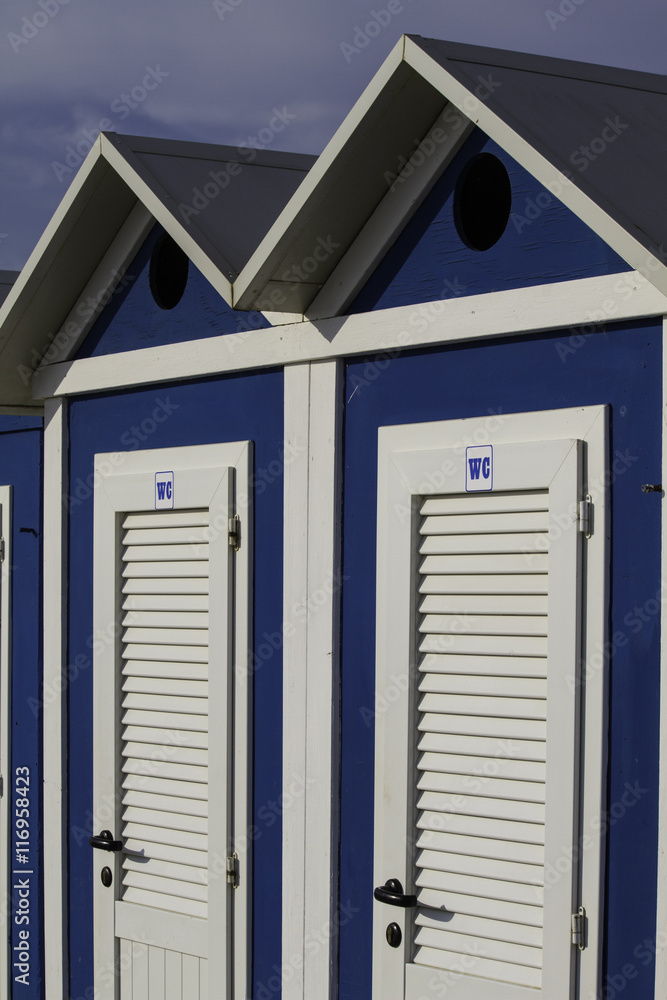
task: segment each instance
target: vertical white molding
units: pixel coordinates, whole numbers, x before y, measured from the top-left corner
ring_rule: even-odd
[[[66,877],[67,870],[66,805],[66,673],[66,631],[67,611],[66,586],[67,512],[63,501],[68,451],[67,400],[57,399],[45,401],[44,428],[44,547],[43,634],[44,638],[43,699],[44,795],[44,864],[45,1000],[60,1000],[67,995],[67,910]]]
[[[667,930],[667,640],[667,608],[663,600],[661,614],[661,661],[660,716],[659,781],[659,811],[656,938]],[[664,490],[667,482],[667,317],[663,320],[662,415],[662,481]],[[661,948],[656,955],[655,984],[655,998],[667,996],[667,950]],[[667,568],[667,516],[663,498],[662,515],[661,578],[664,583]]]
[[[283,981],[283,1000],[309,1000],[336,996],[337,942],[335,911],[337,902],[339,661],[338,654],[340,567],[340,447],[342,414],[339,399],[341,376],[340,361],[327,361],[285,369],[285,434],[287,454],[295,456],[285,470],[285,554],[284,617],[290,634],[284,645],[284,696],[283,791],[287,800],[283,818],[283,968],[290,971]],[[306,947],[306,940],[318,942],[318,948]]]
[[[11,616],[12,518],[12,486],[0,486],[0,532],[5,544],[4,561],[1,566],[0,595],[0,770],[4,786],[0,806],[0,995],[10,996],[10,974],[11,962],[8,935],[8,924],[11,919],[11,908],[9,874],[12,868],[9,861],[10,826],[13,780],[11,760],[11,674],[12,666],[11,649],[12,639]]]
[[[305,783],[306,762],[307,678],[307,619],[295,613],[308,594],[308,498],[310,385],[310,364],[285,367],[284,373],[284,433],[286,461],[284,471],[284,538],[283,607],[284,632],[283,659],[283,793],[296,778]],[[283,813],[282,967],[292,974],[283,981],[283,1000],[297,1000],[304,997],[304,957],[306,873],[306,788],[303,795],[295,799]]]

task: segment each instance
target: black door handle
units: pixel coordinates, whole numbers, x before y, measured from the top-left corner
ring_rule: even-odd
[[[404,894],[401,882],[397,879],[388,879],[384,886],[374,888],[374,897],[379,901],[395,906],[406,908],[417,906],[417,899],[416,895]]]
[[[112,833],[108,830],[103,830],[100,834],[89,838],[89,843],[91,847],[111,852],[117,852],[122,850],[122,842],[118,840],[114,840]]]

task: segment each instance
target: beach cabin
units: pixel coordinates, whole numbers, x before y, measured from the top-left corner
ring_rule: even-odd
[[[1,995],[52,1000],[594,1000],[654,1000],[667,995],[666,725],[660,681],[664,554],[663,325],[667,310],[667,214],[662,173],[667,82],[647,74],[403,36],[320,157],[102,133],[0,310],[0,508],[2,512],[2,871],[13,908],[5,921]]]

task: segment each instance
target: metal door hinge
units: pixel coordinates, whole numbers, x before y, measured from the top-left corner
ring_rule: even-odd
[[[586,946],[586,912],[584,907],[580,906],[576,914],[572,914],[571,923],[571,943],[583,951]]]
[[[239,515],[235,515],[229,519],[229,527],[228,531],[229,545],[233,547],[235,551],[238,551],[240,547],[241,537],[241,527]]]
[[[4,796],[4,778],[1,774],[0,777],[0,798]]]
[[[4,562],[5,558],[5,542],[4,538],[0,538],[0,562]]]
[[[578,513],[579,529],[589,539],[593,532],[593,504],[589,495],[586,499],[580,501]]]
[[[227,882],[235,888],[237,888],[239,884],[239,865],[238,856],[235,852],[233,855],[227,857],[226,874],[227,878]]]

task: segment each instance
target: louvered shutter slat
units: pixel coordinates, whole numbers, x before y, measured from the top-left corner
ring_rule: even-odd
[[[150,846],[150,859],[163,860],[200,869],[203,876],[207,868],[207,855],[205,851],[187,848],[182,845],[175,846],[152,842]],[[147,848],[146,841],[126,834],[125,850],[129,857],[146,858],[147,854]]]
[[[420,814],[417,825],[421,829],[438,832],[449,832],[470,837],[489,839],[503,839],[512,842],[544,846],[544,828],[542,823],[517,822],[497,818],[450,812],[432,811],[423,804],[419,806]]]
[[[475,975],[536,989],[541,985],[546,777],[546,665],[548,626],[548,492],[529,492],[427,498],[421,506],[417,636],[419,683],[417,706],[418,753],[416,771],[417,849],[415,883],[418,899],[413,936],[414,962],[447,971],[460,968],[461,955],[475,953]],[[450,922],[438,925],[438,911],[450,913]]]
[[[497,938],[499,927],[498,922],[481,917],[476,917],[458,913],[457,918],[458,933],[477,936],[485,939],[485,948],[487,941],[496,940],[501,947],[507,943],[523,944],[532,947],[542,947],[543,933],[541,927],[529,927],[525,925],[517,925],[509,922],[503,926],[503,941]],[[427,928],[435,930],[447,930],[447,925],[451,923],[451,916],[437,911],[422,909],[417,916],[415,922],[418,927]]]
[[[129,789],[123,794],[123,806],[136,806],[147,809],[152,809],[185,814],[191,816],[208,816],[208,805],[206,801],[199,802],[190,798],[181,797],[165,794],[152,794],[147,792]]]
[[[150,727],[128,726],[123,730],[122,737],[127,742],[132,742],[157,744],[158,740],[164,736],[164,730]],[[180,735],[178,730],[173,730],[173,737],[176,745],[185,745],[192,748],[207,749],[208,745],[208,733],[189,731]],[[175,742],[180,738],[180,743]]]
[[[534,988],[539,988],[541,984],[541,968],[530,968],[513,963],[497,962],[475,954],[475,974],[480,977],[513,983]],[[421,947],[417,950],[415,958],[416,963],[431,965],[460,974],[461,964],[461,955],[468,952],[435,951],[434,949]]]
[[[513,861],[540,866],[544,864],[544,850],[542,846],[519,843],[509,840],[482,838],[473,838],[450,833],[437,832],[430,830],[424,830],[419,834],[416,845],[419,849],[438,850],[446,853],[450,852],[459,855],[468,855],[477,861],[480,857],[505,861]]]
[[[419,692],[430,693],[472,695],[492,695],[509,698],[542,699],[546,698],[546,679],[539,678],[511,677],[504,676],[494,677],[474,675],[462,675],[445,672],[435,673],[428,671],[419,683]]]
[[[205,918],[207,913],[208,775],[208,517],[207,511],[178,511],[127,515],[123,524],[123,639],[121,700],[122,708],[122,758],[123,833],[127,855],[122,868],[122,900]],[[142,859],[132,861],[132,851]]]
[[[148,859],[135,858],[131,856],[123,858],[123,869],[148,874],[154,874],[183,881],[187,881],[202,885],[202,879],[206,873],[199,867],[158,860],[154,858]]]
[[[485,656],[463,655],[456,657],[450,653],[446,655],[433,653],[422,658],[419,664],[419,670],[424,673],[429,672],[440,672],[456,674],[470,674],[482,676],[495,675],[506,677],[546,677],[546,663],[544,658],[536,657],[483,655]]]
[[[174,661],[173,662],[148,660],[125,660],[122,667],[122,673],[127,676],[175,678],[189,680],[207,680],[208,674],[207,663],[182,662]]]

